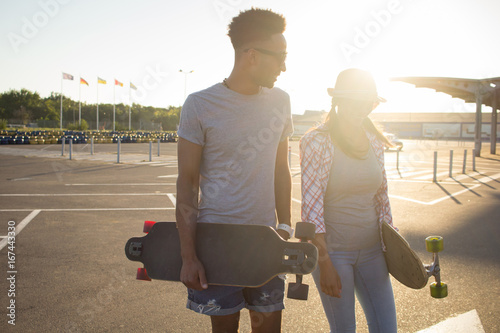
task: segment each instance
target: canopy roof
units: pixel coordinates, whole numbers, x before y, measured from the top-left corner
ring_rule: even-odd
[[[483,79],[469,79],[459,78],[437,77],[396,77],[391,79],[391,81],[400,81],[412,84],[418,87],[434,89],[438,92],[442,92],[450,95],[455,98],[459,98],[463,100],[467,103],[476,103],[476,94],[480,95],[482,99],[482,104],[492,107],[496,98],[496,105],[497,110],[500,106],[500,77]]]

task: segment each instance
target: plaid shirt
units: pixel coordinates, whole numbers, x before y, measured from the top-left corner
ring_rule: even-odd
[[[302,196],[301,215],[302,221],[315,224],[316,228],[316,233],[326,233],[324,218],[324,198],[326,193],[329,177],[330,169],[333,161],[334,151],[334,147],[331,138],[323,124],[321,127],[306,134],[300,139],[300,160],[302,177],[301,178]],[[380,226],[385,221],[392,225],[392,216],[390,204],[388,196],[388,186],[384,162],[384,146],[382,142],[378,140],[374,134],[366,132],[369,140],[381,169],[383,178],[382,184],[375,196],[376,205],[376,209]]]

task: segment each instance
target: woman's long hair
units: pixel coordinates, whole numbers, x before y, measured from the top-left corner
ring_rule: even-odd
[[[332,100],[332,108],[324,122],[325,126],[325,130],[329,132],[332,142],[342,150],[347,155],[359,159],[363,159],[366,153],[357,151],[355,147],[351,143],[348,137],[342,134],[339,128],[340,124],[338,117],[336,107],[338,106],[338,102],[334,97]],[[362,127],[364,130],[373,134],[385,145],[392,147],[393,145],[384,135],[382,131],[377,127],[369,117],[365,117],[362,123]],[[356,100],[351,104],[356,104]]]

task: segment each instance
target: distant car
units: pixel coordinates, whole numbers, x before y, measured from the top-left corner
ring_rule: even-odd
[[[385,137],[394,145],[394,147],[386,146],[386,150],[390,150],[391,148],[395,148],[396,150],[401,151],[403,147],[403,143],[396,135],[389,133],[384,133]]]

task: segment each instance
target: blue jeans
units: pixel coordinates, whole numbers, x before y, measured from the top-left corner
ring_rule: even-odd
[[[355,307],[355,293],[363,309],[366,317],[370,333],[380,332],[385,333],[397,332],[396,311],[392,287],[384,256],[379,243],[376,246],[356,251],[338,251],[329,253],[332,262],[340,277],[342,286],[342,298],[336,298],[326,295],[321,291],[319,266],[312,274],[319,292],[331,332],[336,333],[356,332]]]

